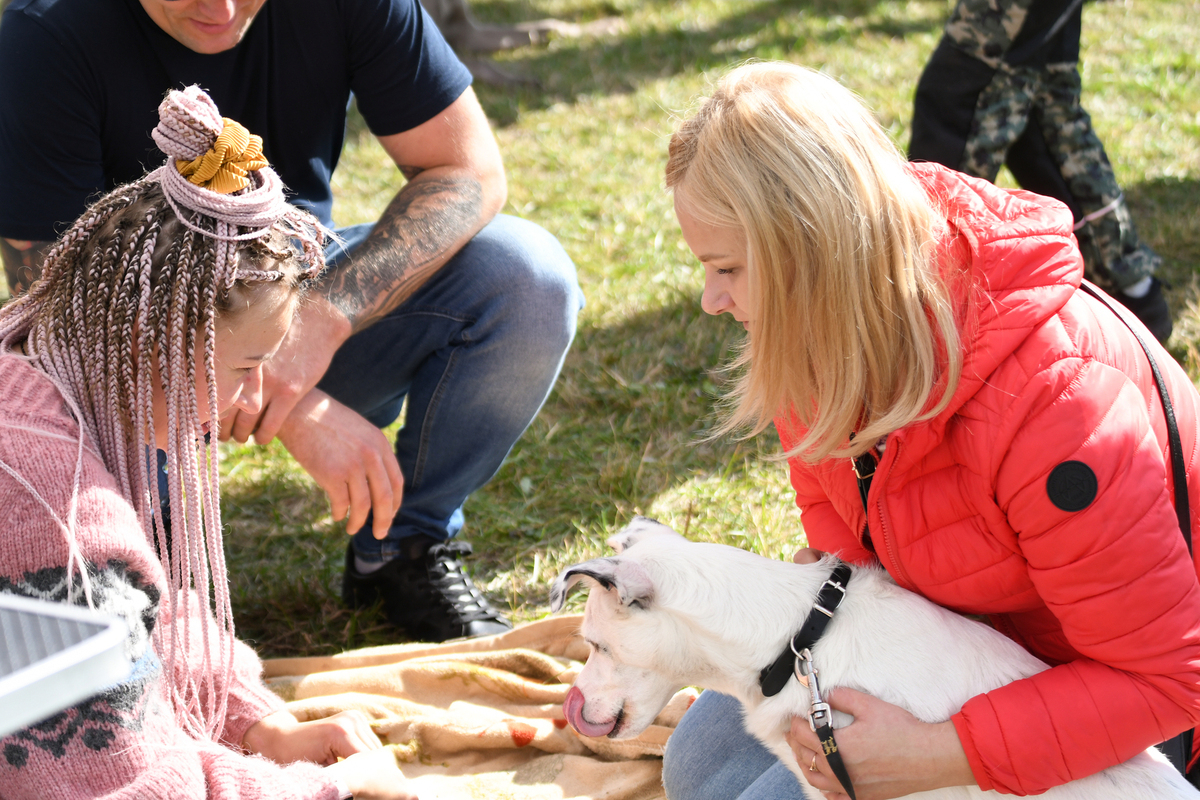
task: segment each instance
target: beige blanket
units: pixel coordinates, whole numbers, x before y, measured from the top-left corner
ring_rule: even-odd
[[[372,718],[378,735],[395,748],[406,775],[414,777],[421,800],[475,798],[502,800],[560,800],[564,798],[604,798],[608,800],[648,800],[665,797],[661,784],[661,758],[668,736],[697,695],[693,689],[681,690],[644,734],[633,740],[582,737],[566,724],[561,705],[589,650],[579,635],[580,615],[548,618],[497,636],[435,645],[407,644],[357,650],[330,657],[279,659],[265,662],[267,682],[300,720],[320,718],[348,709],[359,709]]]

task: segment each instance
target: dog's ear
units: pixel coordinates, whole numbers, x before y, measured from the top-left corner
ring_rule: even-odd
[[[619,554],[639,541],[653,536],[668,535],[682,538],[677,532],[656,520],[647,517],[637,516],[624,528],[609,538],[606,543]]]
[[[561,609],[571,588],[583,578],[591,578],[606,590],[616,590],[620,601],[624,606],[647,607],[654,597],[653,583],[649,574],[641,564],[633,560],[608,557],[596,559],[567,568],[555,581],[551,590],[551,612],[557,612]]]

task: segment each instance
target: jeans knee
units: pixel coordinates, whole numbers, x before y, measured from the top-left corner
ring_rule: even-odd
[[[509,315],[515,316],[535,349],[541,346],[551,351],[564,352],[574,337],[578,314],[584,303],[574,263],[555,237],[535,223],[513,217],[500,216],[486,230],[489,242],[495,249],[490,260],[493,269],[503,273],[504,292]]]
[[[695,797],[710,800],[736,800],[768,771],[779,764],[778,760],[744,729],[740,704],[735,698],[706,690],[685,715],[669,739],[664,755],[663,782],[668,800],[690,800]]]
[[[687,760],[677,754],[685,745],[677,744],[677,731],[669,741],[663,756],[662,780],[667,800],[679,800],[686,798],[696,797],[696,787],[690,779],[689,771],[682,764]]]
[[[684,716],[670,736],[664,752],[662,778],[668,800],[681,800],[700,797],[709,773],[702,765],[711,765],[712,761],[707,755],[712,743],[706,733],[712,727],[708,712],[712,704],[712,697],[705,699],[705,703],[694,704]]]

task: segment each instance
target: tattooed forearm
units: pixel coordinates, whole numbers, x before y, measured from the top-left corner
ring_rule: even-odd
[[[54,242],[42,241],[20,241],[0,238],[0,258],[3,262],[10,294],[14,296],[25,292],[40,275],[45,255]]]
[[[452,255],[452,249],[477,231],[482,222],[482,188],[480,182],[472,176],[415,172],[410,181],[386,209],[371,235],[355,252],[349,262],[343,263],[325,279],[323,288],[331,302],[350,320],[353,333],[369,327],[403,302]]]

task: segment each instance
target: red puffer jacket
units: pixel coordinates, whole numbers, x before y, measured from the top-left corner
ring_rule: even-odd
[[[864,510],[848,458],[811,465],[792,459],[791,476],[809,545],[859,563],[872,559],[860,535],[868,523],[875,554],[898,583],[960,613],[987,615],[999,629],[1054,666],[1048,671],[970,700],[953,720],[980,788],[1021,795],[1034,794],[1111,766],[1200,722],[1200,587],[1174,514],[1165,419],[1145,355],[1127,327],[1107,307],[1080,291],[1083,264],[1073,237],[1071,214],[1058,202],[1024,192],[1010,192],[934,165],[914,165],[911,170],[950,221],[943,263],[959,266],[964,370],[949,407],[935,418],[889,434]],[[1200,503],[1197,431],[1200,396],[1172,358],[1156,345],[1155,356],[1167,381],[1183,443],[1194,531]],[[1073,493],[1049,478],[1056,466],[1075,460],[1074,472]],[[785,448],[797,442],[799,429],[782,417],[775,421]],[[1081,495],[1087,507],[1068,512]]]

